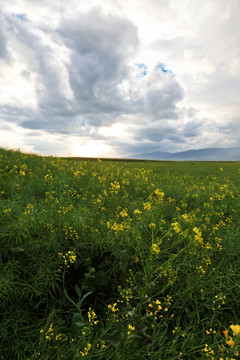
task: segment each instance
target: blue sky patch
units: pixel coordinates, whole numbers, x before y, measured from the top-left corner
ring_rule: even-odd
[[[15,16],[23,22],[27,22],[28,20],[26,14],[14,14]]]
[[[171,70],[167,69],[166,70],[165,64],[161,63],[160,63],[156,65],[155,70],[160,69],[163,73],[167,73],[168,74],[172,77],[173,77],[175,76],[173,72]]]
[[[135,65],[140,71],[140,75],[142,76],[146,76],[148,71],[147,68],[147,66],[143,63],[135,63]]]

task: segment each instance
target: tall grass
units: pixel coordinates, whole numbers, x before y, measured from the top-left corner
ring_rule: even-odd
[[[19,152],[0,149],[0,264],[1,268],[0,287],[0,359],[8,360],[65,359],[117,359],[121,360],[162,359],[239,359],[240,343],[240,304],[239,300],[240,278],[240,228],[239,223],[240,163],[230,163],[110,161],[79,159],[64,159],[23,154]]]

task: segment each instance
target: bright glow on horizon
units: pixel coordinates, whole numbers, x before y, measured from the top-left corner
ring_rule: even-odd
[[[76,143],[71,145],[71,149],[68,155],[68,156],[77,157],[92,157],[96,158],[101,157],[113,157],[113,155],[110,147],[104,144],[100,144],[93,141],[89,141],[91,142],[87,146],[87,144],[82,145]]]

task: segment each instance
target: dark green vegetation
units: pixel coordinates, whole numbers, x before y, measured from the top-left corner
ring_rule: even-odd
[[[238,327],[240,323],[240,201],[240,163],[196,163],[109,161],[41,157],[0,149],[0,264],[1,268],[0,287],[0,359],[8,360],[99,359],[139,360],[180,359],[238,359],[239,342]]]

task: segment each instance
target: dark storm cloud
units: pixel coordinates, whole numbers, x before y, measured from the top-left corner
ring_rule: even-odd
[[[232,140],[234,141],[236,146],[239,146],[240,142],[240,112],[237,114],[229,116],[225,124],[220,125],[219,128],[220,129],[222,133],[226,134],[226,136],[228,136],[230,132]]]
[[[146,94],[146,109],[148,114],[152,114],[157,117],[168,119],[178,119],[178,114],[176,110],[176,103],[183,99],[183,90],[177,81],[174,79],[167,78],[167,82],[163,77],[159,77],[159,82],[157,82],[150,87]],[[159,83],[162,79],[162,83],[159,87]],[[160,70],[156,70],[157,72],[162,71]]]
[[[194,137],[200,134],[200,130],[202,130],[203,126],[202,122],[198,121],[196,121],[192,120],[192,121],[187,122],[184,127],[183,131],[183,135],[186,137]]]
[[[201,122],[205,122],[205,126],[214,129],[214,125],[211,122],[198,120],[190,120],[183,124],[179,124],[179,121],[161,120],[156,122],[135,127],[129,126],[128,130],[131,134],[133,139],[131,143],[123,141],[112,141],[108,143],[113,146],[117,146],[118,152],[120,152],[124,155],[130,153],[134,154],[149,153],[158,151],[162,152],[167,151],[174,152],[190,139],[193,139],[201,136],[205,128]],[[192,114],[193,110],[189,111],[186,109],[181,113],[187,113]]]
[[[153,142],[157,142],[159,143],[166,139],[173,140],[177,142],[181,142],[182,140],[182,134],[180,134],[178,129],[176,128],[175,124],[172,125],[161,122],[157,123],[159,124],[155,124],[148,126],[147,125],[141,128],[135,130],[135,134],[134,137],[137,141],[146,140]]]
[[[129,105],[121,91],[120,83],[127,78],[130,70],[126,63],[129,57],[138,46],[138,42],[137,31],[131,22],[125,19],[102,14],[100,9],[95,9],[86,14],[82,15],[75,19],[71,19],[63,21],[58,31],[64,43],[71,50],[71,61],[68,66],[69,82],[75,98],[75,104],[82,113],[117,113],[128,112]]]

